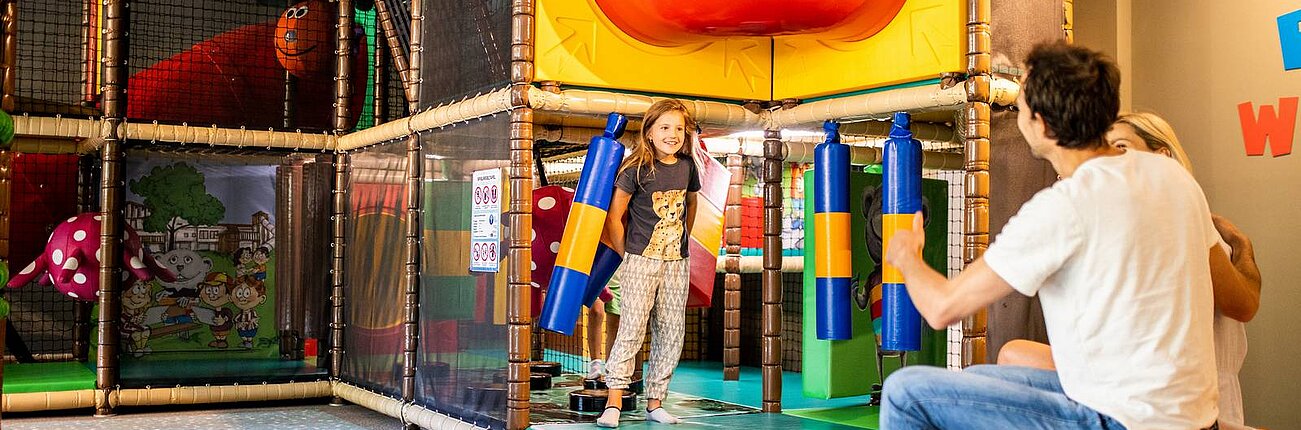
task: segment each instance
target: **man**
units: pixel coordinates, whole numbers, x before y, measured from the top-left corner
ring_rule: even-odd
[[[1233,269],[1216,242],[1217,236],[1201,189],[1178,163],[1167,157],[1110,147],[1102,138],[1118,114],[1120,75],[1115,65],[1094,51],[1061,43],[1038,45],[1026,58],[1027,71],[1017,103],[1019,127],[1035,156],[1050,162],[1062,180],[1037,194],[1010,220],[987,252],[951,281],[926,266],[917,253],[925,240],[921,226],[894,235],[884,258],[901,270],[911,298],[928,323],[938,329],[953,324],[1013,291],[1041,298],[1057,371],[1010,366],[973,366],[959,373],[920,365],[899,370],[885,382],[881,424],[887,429],[976,428],[1085,428],[1200,429],[1214,426],[1217,413],[1216,371],[1212,345],[1212,272]],[[1136,185],[1162,183],[1161,189]]]

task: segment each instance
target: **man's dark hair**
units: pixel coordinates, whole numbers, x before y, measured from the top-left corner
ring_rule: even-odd
[[[1099,52],[1059,41],[1037,44],[1025,59],[1028,73],[1022,88],[1032,113],[1040,115],[1047,125],[1049,136],[1056,139],[1059,146],[1072,149],[1086,149],[1106,145],[1103,137],[1118,115],[1120,102],[1119,93],[1120,73],[1116,65]]]

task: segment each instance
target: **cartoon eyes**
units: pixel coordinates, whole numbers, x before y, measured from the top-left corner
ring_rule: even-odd
[[[285,13],[285,18],[293,19],[294,18],[301,18],[305,16],[308,12],[308,6],[303,6],[301,7],[292,7],[288,9]]]

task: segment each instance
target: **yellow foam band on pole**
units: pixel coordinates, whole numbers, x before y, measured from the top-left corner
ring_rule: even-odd
[[[722,212],[710,204],[697,204],[697,210],[698,214],[694,221],[691,232],[691,238],[702,245],[706,249],[716,256],[720,248],[722,237]]]
[[[911,229],[914,221],[915,214],[883,214],[882,225],[883,249],[883,260],[888,260],[890,242],[893,236],[896,231]],[[885,264],[883,269],[882,280],[883,283],[905,283],[904,278],[897,268],[889,264]]]
[[[601,235],[607,215],[605,210],[580,202],[574,202],[571,207],[562,238],[556,261],[556,266],[563,267],[585,274],[590,274],[591,267],[594,260],[599,240],[577,240],[584,235]]]
[[[829,278],[852,277],[852,257],[850,231],[850,214],[846,212],[831,212],[829,213],[814,213],[814,219],[816,239],[815,256],[815,276]]]

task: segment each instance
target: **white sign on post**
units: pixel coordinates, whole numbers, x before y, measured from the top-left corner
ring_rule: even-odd
[[[502,190],[500,169],[487,169],[473,172],[473,176],[471,197],[472,209],[471,215],[470,272],[498,272],[500,257],[500,235]]]

